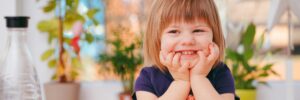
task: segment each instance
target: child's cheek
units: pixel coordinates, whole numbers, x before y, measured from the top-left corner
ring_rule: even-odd
[[[209,46],[210,45],[202,45],[201,49],[197,52],[199,52],[199,51],[204,53],[204,54],[207,58],[210,53]],[[197,53],[198,57],[200,56],[198,55]]]
[[[209,46],[212,42],[213,43],[212,39],[207,37],[208,38],[202,38],[202,39],[198,41],[199,47],[200,45],[200,49],[203,53],[204,51],[205,56],[208,56],[210,52],[209,51]]]
[[[171,43],[163,41],[161,45],[161,51],[163,52],[164,56],[167,56],[169,52],[170,54],[171,52],[172,47],[169,45],[167,45]]]
[[[164,44],[163,46],[162,44],[161,49],[160,51],[163,57],[166,57],[167,55],[168,50],[164,47]]]
[[[161,54],[164,59],[166,59],[167,55],[168,55],[166,51],[165,50],[161,50]]]

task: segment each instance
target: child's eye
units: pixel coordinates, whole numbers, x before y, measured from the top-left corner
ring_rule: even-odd
[[[179,33],[179,31],[177,30],[171,30],[167,32],[170,33],[174,33],[172,34]]]
[[[193,31],[193,33],[196,32],[205,32],[205,31],[201,29],[197,29]]]

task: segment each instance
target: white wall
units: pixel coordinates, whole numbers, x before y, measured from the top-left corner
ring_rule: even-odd
[[[3,56],[3,51],[6,40],[6,35],[7,37],[6,30],[6,25],[5,21],[4,16],[9,16],[16,15],[16,4],[15,0],[3,0],[1,4],[0,2],[0,8],[1,6],[0,10],[0,60],[2,60],[1,58],[3,57],[2,54]]]

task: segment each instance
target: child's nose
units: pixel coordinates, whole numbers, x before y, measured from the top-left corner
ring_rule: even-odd
[[[186,34],[182,36],[181,41],[182,45],[194,45],[196,41],[193,35],[191,34]]]

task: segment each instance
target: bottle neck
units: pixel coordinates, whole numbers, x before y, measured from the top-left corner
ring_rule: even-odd
[[[6,64],[11,64],[11,62],[16,62],[20,63],[31,62],[32,58],[31,54],[27,45],[26,32],[27,34],[26,28],[7,28],[7,40],[4,52],[3,53],[3,57],[0,59],[2,64],[4,64],[3,66],[8,66],[12,68],[18,68],[19,64],[7,65]],[[0,69],[1,71],[1,67]]]
[[[10,41],[11,43],[14,42],[14,43],[17,42],[20,44],[22,44],[26,43],[27,28],[8,28],[9,43]]]

